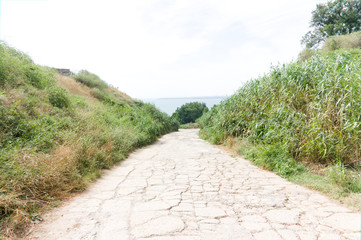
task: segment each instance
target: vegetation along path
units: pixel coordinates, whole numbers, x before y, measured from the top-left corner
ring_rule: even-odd
[[[156,143],[137,151],[121,164],[108,173],[86,192],[46,216],[44,223],[36,226],[30,236],[31,239],[145,239],[149,240],[160,239],[164,240],[175,239],[294,239],[360,239],[360,213],[355,213],[320,194],[289,182],[272,173],[260,169],[240,157],[236,157],[198,138],[198,130],[191,129],[172,133],[163,137]]]

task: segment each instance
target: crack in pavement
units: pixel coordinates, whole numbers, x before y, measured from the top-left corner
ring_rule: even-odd
[[[320,194],[289,182],[270,172],[262,170],[240,157],[236,157],[198,138],[198,130],[190,129],[172,133],[162,137],[157,143],[134,152],[130,157],[108,172],[86,191],[59,208],[55,209],[44,217],[45,221],[34,228],[28,239],[109,239],[138,240],[229,239],[360,239],[361,213],[354,212]]]

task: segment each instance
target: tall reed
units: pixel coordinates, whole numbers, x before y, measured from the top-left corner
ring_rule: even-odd
[[[223,142],[227,136],[241,136],[255,143],[266,144],[275,144],[286,147],[287,151],[299,162],[312,162],[326,164],[339,162],[348,165],[360,165],[361,127],[361,49],[345,51],[336,51],[323,54],[316,54],[306,61],[299,61],[272,68],[270,72],[264,76],[250,81],[240,88],[238,92],[204,115],[199,121],[206,135],[215,143]]]

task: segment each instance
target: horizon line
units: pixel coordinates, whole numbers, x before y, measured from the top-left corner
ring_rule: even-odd
[[[229,96],[225,95],[222,95],[224,96],[204,96],[188,97],[169,97],[153,98],[142,98],[145,99],[157,99],[155,100],[162,99],[192,99],[196,98],[200,99],[205,98],[224,98]]]

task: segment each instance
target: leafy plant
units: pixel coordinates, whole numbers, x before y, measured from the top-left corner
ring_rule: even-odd
[[[172,118],[175,119],[181,123],[179,124],[193,123],[206,112],[208,111],[208,108],[207,108],[205,103],[194,102],[190,102],[183,105],[179,108],[172,114]]]
[[[68,94],[66,90],[60,87],[55,87],[55,86],[49,89],[48,97],[51,104],[55,107],[62,108],[66,108],[70,106],[70,100]]]

